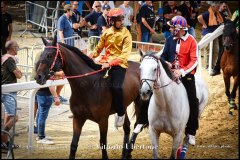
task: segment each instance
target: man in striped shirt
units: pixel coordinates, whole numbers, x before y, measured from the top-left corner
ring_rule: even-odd
[[[186,128],[185,133],[188,138],[190,144],[195,146],[195,139],[196,131],[198,128],[198,122],[199,102],[196,94],[195,79],[194,75],[196,71],[197,65],[197,60],[198,54],[197,43],[194,37],[187,32],[188,28],[187,27],[187,23],[185,18],[181,16],[174,16],[171,21],[167,24],[170,25],[170,29],[173,35],[167,38],[162,55],[161,54],[161,59],[165,60],[174,71],[175,76],[181,78],[183,84],[187,92],[189,103],[190,109],[190,113]]]

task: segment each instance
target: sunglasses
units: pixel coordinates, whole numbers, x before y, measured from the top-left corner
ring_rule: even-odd
[[[102,7],[100,6],[94,6],[97,8]]]

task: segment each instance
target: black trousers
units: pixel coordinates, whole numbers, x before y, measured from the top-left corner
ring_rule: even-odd
[[[195,78],[194,75],[190,74],[187,74],[186,76],[182,78],[182,82],[185,87],[185,88],[187,92],[190,108],[190,112],[189,117],[187,124],[187,126],[185,130],[185,134],[197,135],[196,134],[196,130],[198,129],[199,125],[198,121],[199,107],[199,101],[196,94]]]
[[[117,113],[118,113],[118,116],[123,116],[125,114],[125,110],[123,100],[123,91],[122,87],[124,80],[126,72],[126,69],[119,66],[113,66],[109,72],[109,75],[111,79],[112,97],[112,103],[115,108]]]
[[[5,46],[7,38],[8,37],[1,36],[1,55],[3,55],[7,53]]]

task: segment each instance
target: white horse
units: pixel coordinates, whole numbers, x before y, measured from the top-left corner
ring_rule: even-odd
[[[182,143],[183,136],[185,129],[189,116],[190,109],[186,91],[184,85],[181,83],[176,83],[173,79],[172,74],[166,63],[155,56],[151,54],[144,56],[140,66],[141,75],[141,79],[142,85],[140,91],[141,97],[144,101],[151,97],[148,111],[149,131],[151,142],[153,149],[153,158],[159,158],[158,149],[159,139],[160,133],[165,132],[173,137],[173,141],[171,157],[169,158],[176,158],[176,155],[178,148]],[[195,80],[197,93],[197,97],[199,100],[199,118],[201,114],[208,101],[208,91],[207,86],[204,82],[200,77],[195,76]],[[152,97],[151,93],[153,93]]]

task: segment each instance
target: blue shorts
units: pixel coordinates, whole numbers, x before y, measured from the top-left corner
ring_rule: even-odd
[[[15,92],[11,92],[13,93],[9,93],[9,95],[7,94],[8,95],[2,94],[1,96],[1,100],[4,105],[5,111],[9,116],[13,116],[15,115],[15,111],[16,107],[15,101],[16,100],[17,100],[17,93]],[[13,96],[10,96],[11,95]],[[15,100],[14,99],[15,97]]]

